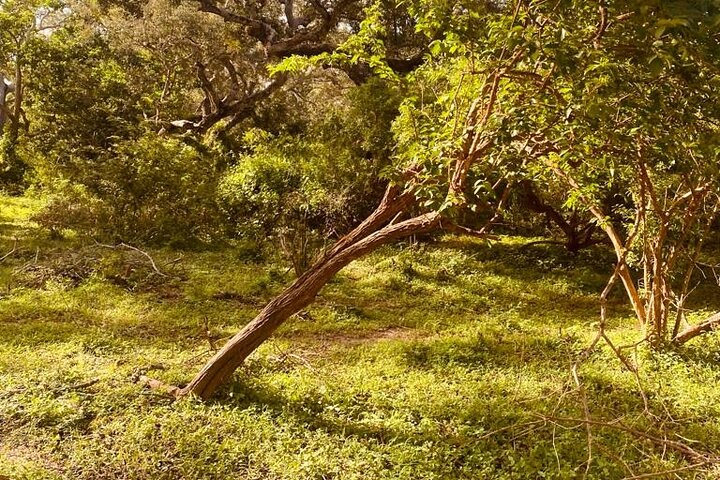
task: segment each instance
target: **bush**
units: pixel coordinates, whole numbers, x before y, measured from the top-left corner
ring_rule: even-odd
[[[146,243],[209,242],[219,229],[219,213],[214,198],[218,175],[212,155],[204,154],[178,140],[148,134],[139,139],[124,141],[93,159],[73,158],[74,170],[71,180],[52,178],[48,183],[52,193],[46,207],[34,217],[43,226],[56,232],[66,228],[107,240],[122,240]]]
[[[225,174],[218,186],[218,198],[226,217],[230,235],[268,243],[279,248],[298,273],[305,270],[317,249],[329,238],[341,234],[354,224],[358,205],[354,200],[359,192],[368,192],[363,184],[369,176],[366,167],[348,152],[332,151],[324,144],[303,142],[287,137],[274,137],[261,130],[252,130],[244,137],[251,151]]]
[[[94,196],[82,185],[71,184],[67,182],[57,182],[54,188],[54,193],[50,194],[45,204],[41,210],[31,217],[31,219],[50,231],[53,237],[61,236],[63,229],[71,229],[89,234],[96,237],[107,222],[109,214],[102,200]]]
[[[283,254],[291,261],[296,272],[301,273],[307,266],[321,231],[323,219],[331,216],[335,207],[324,189],[314,181],[307,166],[267,146],[271,138],[262,132],[255,131],[245,137],[255,144],[255,152],[242,158],[239,164],[229,169],[219,184],[218,197],[227,218],[230,235],[265,243],[269,241],[282,249]]]

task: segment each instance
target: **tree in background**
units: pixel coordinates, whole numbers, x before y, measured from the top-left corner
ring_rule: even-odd
[[[209,151],[175,138],[160,136],[149,127],[148,113],[160,107],[152,95],[163,88],[162,77],[153,75],[160,67],[140,51],[123,50],[113,45],[95,17],[80,5],[75,7],[62,24],[37,45],[28,63],[32,73],[28,76],[27,115],[31,122],[23,148],[24,155],[49,198],[45,207],[36,217],[40,224],[57,233],[67,228],[107,241],[123,240],[150,243],[185,241],[189,244],[206,241],[218,231],[214,190],[218,177],[217,160]],[[176,109],[175,102],[166,107]]]
[[[246,131],[261,131],[283,143],[283,155],[303,160],[309,177],[298,179],[305,187],[323,184],[311,193],[326,200],[310,199],[305,203],[323,207],[290,222],[287,214],[280,223],[267,222],[262,241],[270,239],[286,246],[283,250],[302,268],[306,240],[290,237],[304,230],[314,238],[336,238],[362,219],[382,195],[384,184],[377,174],[387,163],[391,141],[389,126],[397,112],[397,95],[372,79],[371,71],[362,74],[365,96],[345,70],[338,68],[320,68],[275,82],[266,68],[276,60],[244,25],[224,21],[220,14],[198,11],[197,5],[156,0],[145,3],[76,4],[61,28],[54,31],[34,56],[29,118],[33,121],[30,150],[36,176],[53,195],[49,205],[36,218],[55,233],[67,227],[97,237],[156,243],[186,237],[208,242],[222,232],[260,239],[254,226],[260,213],[250,202],[239,207],[238,197],[225,187],[215,194],[219,181],[225,186],[251,155],[258,143],[246,142]],[[349,16],[343,26],[336,24],[324,34],[337,39],[347,37],[353,26]],[[177,140],[195,150],[195,163],[184,153],[164,160],[158,155],[177,153]],[[289,199],[298,191],[283,178],[275,187],[288,187],[277,195]],[[337,148],[344,167],[338,170],[329,159],[331,148]],[[273,22],[270,7],[252,14]],[[287,36],[300,33],[285,31],[282,23],[274,26]],[[205,178],[194,176],[203,170]]]
[[[14,0],[0,2],[0,161],[2,165],[0,175],[5,188],[16,190],[22,180],[26,166],[17,151],[21,128],[28,129],[28,121],[25,112],[25,73],[27,62],[35,43],[42,40],[42,33],[55,27],[55,7],[45,2]]]
[[[103,14],[112,44],[141,51],[162,64],[166,95],[173,85],[194,82],[197,110],[186,113],[185,118],[163,118],[165,125],[171,131],[207,132],[211,128],[227,130],[256,115],[259,108],[287,85],[288,76],[280,74],[269,76],[268,66],[290,56],[304,57],[333,52],[351,33],[356,32],[363,17],[363,3],[357,0],[339,0],[334,2],[250,1],[227,2],[222,5],[212,0],[202,0],[175,5],[165,0],[153,0],[142,5],[128,2],[110,2]],[[388,63],[395,71],[406,72],[418,65],[425,45],[424,37],[415,35],[412,20],[404,7],[393,5],[385,21],[388,25]],[[346,74],[358,84],[366,81],[372,72],[366,66],[356,63],[344,65]]]

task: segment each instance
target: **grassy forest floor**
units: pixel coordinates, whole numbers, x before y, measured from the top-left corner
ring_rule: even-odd
[[[577,389],[570,369],[596,333],[599,295],[610,272],[613,256],[599,248],[573,257],[553,246],[528,246],[523,239],[506,237],[492,245],[473,239],[445,237],[426,244],[391,246],[349,266],[323,291],[315,304],[286,325],[254,354],[229,386],[207,405],[193,400],[174,402],[131,381],[143,372],[175,385],[187,382],[208,357],[213,347],[234,333],[292,278],[283,266],[245,261],[241,250],[230,248],[205,252],[151,251],[162,277],[143,255],[128,249],[111,249],[75,239],[51,240],[27,220],[35,205],[30,199],[2,199],[0,255],[11,252],[0,264],[0,478],[137,479],[399,479],[582,478],[615,479],[673,470],[656,478],[718,478],[720,471],[712,462],[720,451],[720,335],[702,336],[681,352],[651,353],[644,347],[624,351],[640,364],[642,395],[635,378],[604,345],[578,367],[583,389]],[[618,344],[632,344],[640,336],[619,289],[612,298],[609,336]],[[720,308],[720,298],[699,287],[692,307],[701,312]]]

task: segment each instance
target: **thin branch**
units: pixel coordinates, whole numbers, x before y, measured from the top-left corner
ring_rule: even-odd
[[[253,37],[263,42],[267,41],[268,37],[272,36],[274,29],[266,22],[253,18],[235,13],[220,7],[212,0],[200,0],[200,11],[213,14],[221,17],[225,22],[254,27],[251,29]]]
[[[17,243],[17,239],[18,238],[14,237],[14,241],[12,249],[7,253],[0,257],[0,262],[4,261],[7,258],[11,255],[16,251]]]
[[[163,277],[171,277],[161,271],[160,271],[151,255],[144,251],[138,248],[123,242],[116,245],[112,245],[104,244],[97,242],[96,243],[98,246],[111,249],[116,250],[120,248],[125,248],[139,253],[146,257],[149,261],[154,271],[159,275]]]
[[[208,77],[205,65],[198,61],[196,64],[197,74],[201,87],[205,94],[206,99],[210,104],[210,112],[215,112],[220,108],[221,102],[215,89]]]
[[[64,392],[78,390],[86,388],[100,382],[100,378],[93,378],[93,379],[75,384],[61,387],[51,390],[51,392],[56,393],[62,393]]]
[[[537,413],[532,414],[535,416],[542,419],[560,424],[564,423],[587,424],[594,426],[609,428],[627,433],[640,438],[645,439],[663,447],[676,451],[690,458],[713,464],[720,463],[720,458],[715,454],[707,452],[701,452],[696,450],[684,443],[655,436],[646,432],[629,427],[618,420],[614,421],[608,421],[590,418],[586,419],[581,418],[558,416],[550,416]]]
[[[478,238],[494,240],[498,239],[498,237],[493,235],[488,234],[482,230],[477,230],[462,226],[455,223],[447,219],[443,219],[441,222],[441,229],[450,232],[462,235],[466,235],[471,236]]]

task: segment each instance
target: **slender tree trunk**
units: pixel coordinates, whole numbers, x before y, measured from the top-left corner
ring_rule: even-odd
[[[641,327],[645,326],[647,319],[646,308],[638,292],[632,275],[627,264],[625,257],[627,247],[620,235],[607,218],[601,208],[590,203],[589,211],[595,216],[599,224],[610,240],[614,248],[619,264],[618,274],[625,288],[628,297]],[[553,171],[561,178],[567,181],[570,186],[577,190],[580,190],[579,184],[570,176],[555,166],[550,165]]]
[[[5,102],[7,86],[6,87],[4,74],[0,73],[0,136],[2,136],[3,128],[4,130],[4,125],[6,120],[5,107]]]
[[[9,130],[9,138],[11,143],[15,143],[17,141],[19,132],[20,120],[22,113],[23,89],[23,79],[22,70],[19,57],[17,60],[16,58],[14,89],[14,96],[13,117],[11,120]]]
[[[425,214],[394,224],[382,226],[406,208],[412,197],[406,195],[398,195],[395,187],[390,187],[377,210],[360,225],[344,237],[301,276],[268,304],[251,322],[236,335],[209,361],[186,387],[176,392],[178,396],[193,394],[203,399],[210,397],[219,386],[223,384],[254,350],[258,348],[281,325],[289,318],[310,304],[324,285],[338,272],[352,261],[361,257],[392,241],[412,235],[432,231],[440,225],[440,215],[435,212]]]
[[[605,231],[612,243],[617,257],[621,264],[618,274],[625,288],[627,294],[637,318],[641,326],[645,325],[647,318],[645,307],[643,302],[638,293],[631,273],[624,258],[625,246],[620,236],[613,226],[608,221],[602,211],[596,207],[591,207],[591,211],[599,221],[602,229]]]

